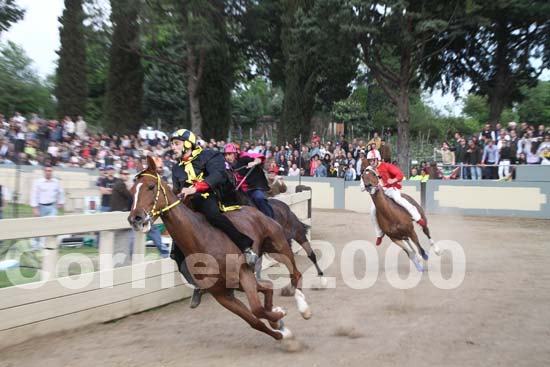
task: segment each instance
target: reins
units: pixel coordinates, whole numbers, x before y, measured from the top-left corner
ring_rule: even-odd
[[[166,212],[181,203],[181,200],[177,200],[171,204],[168,205],[161,209],[157,210],[156,208],[160,194],[161,190],[162,190],[166,203],[168,203],[168,197],[165,189],[161,181],[161,177],[158,173],[154,175],[147,173],[139,173],[135,176],[138,178],[142,176],[146,176],[151,177],[157,180],[157,186],[158,186],[153,206],[151,213],[153,217],[158,215],[162,216]]]

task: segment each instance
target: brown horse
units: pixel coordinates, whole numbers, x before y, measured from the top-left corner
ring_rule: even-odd
[[[376,209],[376,217],[380,227],[384,233],[395,243],[402,248],[415,265],[418,271],[423,272],[424,268],[421,263],[420,255],[424,260],[428,260],[428,255],[422,247],[415,231],[413,223],[409,213],[405,209],[385,195],[379,181],[380,177],[376,169],[370,166],[365,158],[362,163],[362,179],[366,189],[370,194]],[[431,238],[426,216],[421,206],[413,199],[409,196],[402,193],[401,196],[415,206],[427,225],[423,227],[423,231],[428,238],[436,254],[439,255],[440,251]]]
[[[318,263],[317,257],[310,244],[307,234],[309,226],[301,222],[286,203],[280,200],[273,198],[269,198],[269,203],[273,209],[274,215],[274,220],[281,225],[290,248],[293,239],[303,248],[311,262],[313,263],[317,271],[320,280],[318,288],[326,288],[327,282],[323,272]],[[250,199],[246,193],[239,189],[229,194],[234,196],[234,200],[241,205],[245,205],[255,207],[254,203]],[[236,182],[233,171],[228,170],[231,179]],[[291,295],[294,293],[285,291],[282,295]]]
[[[154,221],[160,216],[174,241],[186,257],[185,261],[194,279],[199,287],[209,292],[221,305],[242,318],[252,327],[269,335],[278,340],[291,337],[292,333],[281,323],[286,312],[278,307],[273,309],[273,293],[272,282],[265,280],[257,281],[252,268],[245,265],[244,257],[235,244],[221,231],[211,226],[202,215],[191,210],[185,205],[179,205],[179,200],[157,173],[154,161],[148,156],[148,168],[139,173],[131,190],[134,199],[128,219],[134,230],[147,232]],[[263,252],[277,252],[277,259],[282,259],[289,270],[292,286],[295,290],[295,297],[298,308],[305,319],[311,318],[311,312],[301,288],[301,274],[297,269],[293,254],[288,247],[282,230],[279,224],[254,209],[245,207],[225,214],[239,230],[254,240],[253,248],[259,255]],[[244,291],[250,305],[250,309],[233,295],[234,288]],[[258,292],[264,293],[265,298],[264,307],[261,303]],[[268,319],[269,327],[259,319]]]

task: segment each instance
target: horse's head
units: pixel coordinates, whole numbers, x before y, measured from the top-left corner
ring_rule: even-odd
[[[362,191],[367,190],[372,195],[376,193],[379,188],[379,184],[380,176],[375,168],[369,164],[369,162],[366,158],[362,160],[361,171],[361,187]]]
[[[133,198],[132,208],[128,217],[128,221],[135,231],[148,232],[156,218],[161,214],[163,208],[169,207],[168,198],[166,193],[168,189],[158,173],[154,160],[149,155],[147,158],[147,168],[143,169],[140,162],[138,165],[138,173],[135,177],[135,181],[133,186],[130,191]]]

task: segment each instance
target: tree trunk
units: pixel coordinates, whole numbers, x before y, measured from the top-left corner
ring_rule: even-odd
[[[505,101],[503,96],[497,91],[494,96],[490,96],[489,101],[490,107],[489,118],[489,122],[493,128],[500,122],[500,118],[503,111],[505,107]]]
[[[200,135],[202,138],[202,117],[200,108],[199,89],[201,73],[199,69],[203,65],[197,65],[194,51],[189,47],[187,51],[188,52],[186,69],[187,75],[187,86],[190,109],[191,127],[191,131],[196,135]]]
[[[398,99],[397,108],[397,128],[398,132],[397,137],[397,165],[407,178],[409,174],[408,167],[410,159],[409,142],[409,133],[410,129],[409,120],[409,97],[407,91],[401,91]]]

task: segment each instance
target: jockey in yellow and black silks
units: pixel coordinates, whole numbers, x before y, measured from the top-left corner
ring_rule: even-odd
[[[196,211],[201,212],[209,223],[223,231],[237,246],[244,254],[248,265],[254,266],[258,258],[252,249],[253,240],[239,231],[227,217],[222,214],[220,210],[218,192],[222,191],[222,187],[227,184],[229,179],[225,169],[225,162],[221,153],[211,150],[203,150],[197,143],[197,138],[190,130],[180,129],[172,134],[170,142],[175,158],[178,162],[172,167],[172,178],[175,192],[182,198],[192,194],[191,204]],[[182,254],[177,254],[175,259],[181,267],[178,255],[182,261]]]

